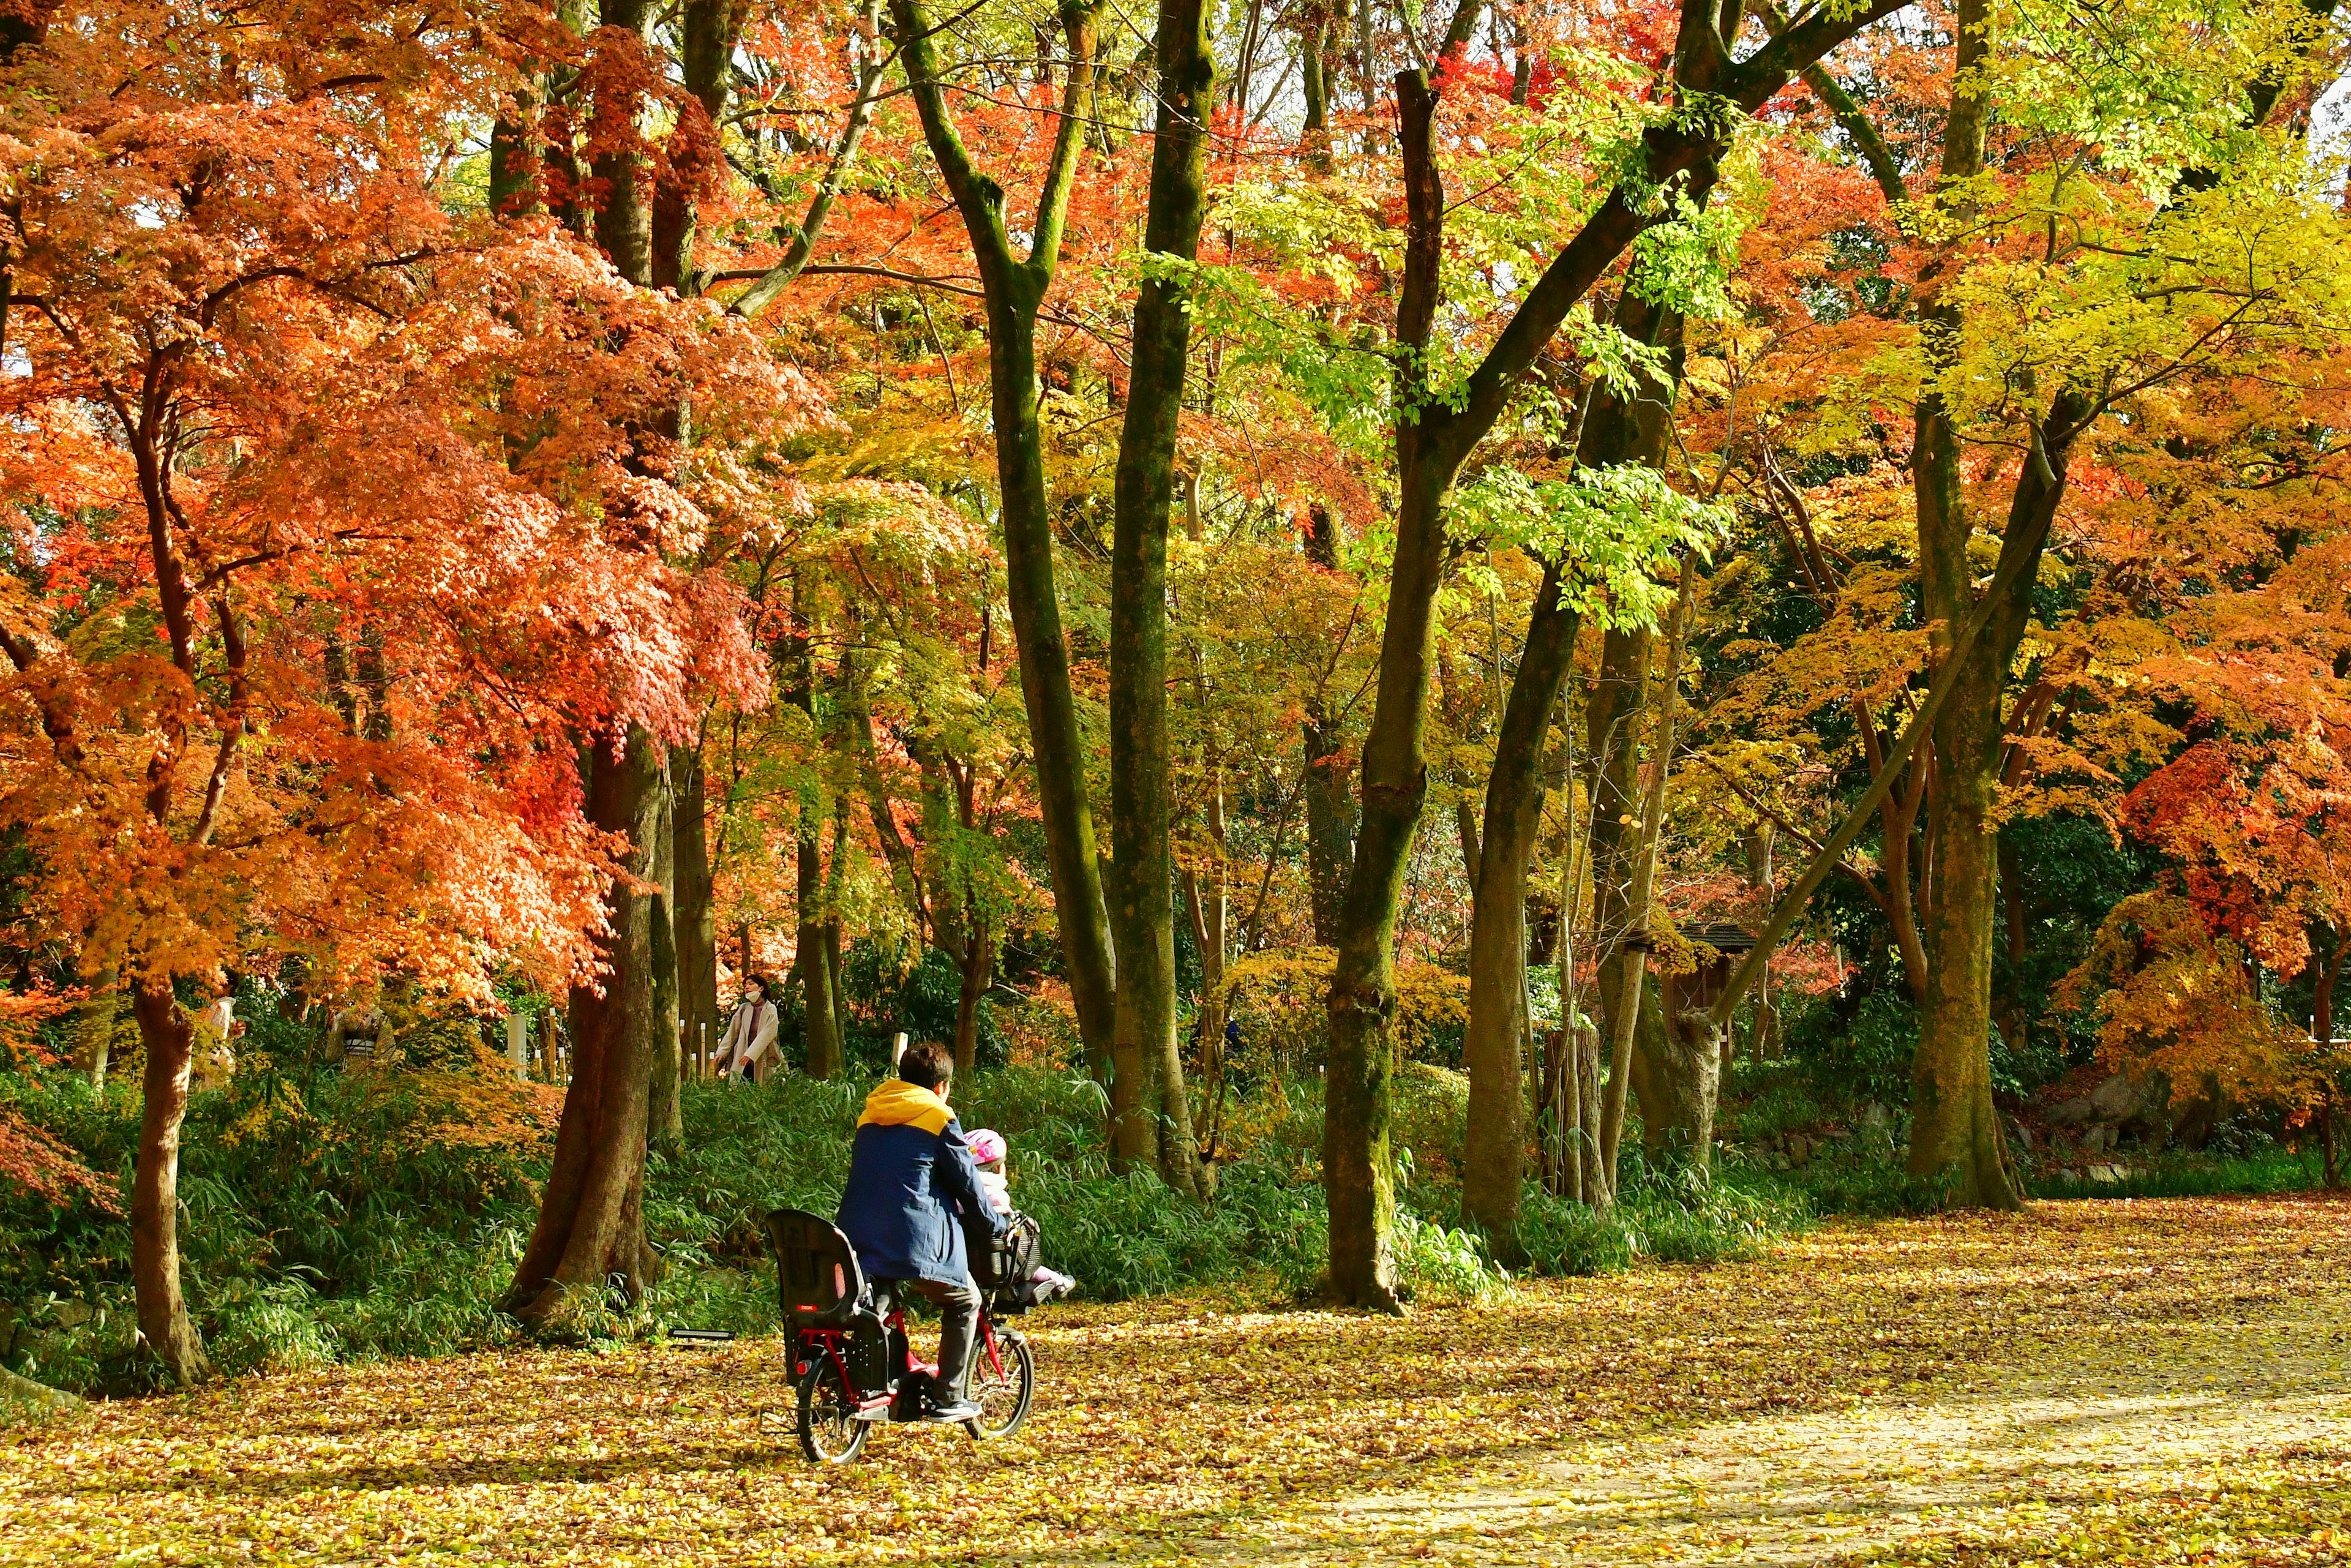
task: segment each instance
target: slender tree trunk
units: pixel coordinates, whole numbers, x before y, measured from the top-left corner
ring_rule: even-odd
[[[798,923],[795,951],[803,1003],[806,1070],[810,1076],[828,1081],[845,1067],[833,969],[827,948],[830,914],[824,903],[820,847],[814,832],[804,831],[797,843]]]
[[[1527,875],[1541,810],[1545,740],[1573,652],[1581,618],[1562,599],[1562,562],[1549,563],[1533,605],[1525,643],[1504,711],[1486,792],[1472,911],[1468,1014],[1463,1053],[1468,1085],[1462,1186],[1463,1216],[1485,1233],[1499,1257],[1514,1264],[1521,1255],[1517,1234],[1520,1196],[1525,1176],[1521,1041],[1525,1033]]]
[[[593,158],[590,169],[603,193],[594,219],[594,237],[617,271],[632,283],[649,287],[653,281],[653,215],[648,174],[642,154],[624,146],[601,152]],[[604,27],[622,29],[643,38],[649,32],[653,11],[647,0],[601,0],[601,19]],[[619,111],[632,122],[643,107],[632,96]]]
[[[669,160],[681,178],[664,182],[653,201],[651,238],[653,282],[688,298],[701,291],[695,264],[697,213],[687,182],[709,171],[721,156],[718,126],[724,117],[735,38],[749,8],[736,0],[685,0],[682,7],[680,68],[688,99],[677,106],[668,148]]]
[[[893,13],[924,135],[963,219],[982,282],[989,349],[992,424],[996,440],[1007,593],[1017,646],[1063,965],[1091,1068],[1112,1083],[1115,1124],[1135,1124],[1115,1103],[1121,1092],[1111,1057],[1115,1030],[1115,978],[1111,934],[1086,785],[1086,751],[1078,723],[1052,560],[1051,501],[1045,480],[1035,352],[1036,319],[1057,264],[1071,187],[1092,107],[1099,9],[1071,3],[1061,13],[1070,57],[1061,123],[1025,261],[1015,256],[1005,222],[1003,188],[977,171],[948,116],[932,19],[921,0],[893,0]]]
[[[1329,21],[1320,14],[1312,15],[1301,31],[1301,88],[1304,110],[1301,135],[1308,167],[1317,173],[1329,173],[1331,167],[1328,120],[1331,84],[1326,56],[1331,27]]]
[[[1349,768],[1341,728],[1326,692],[1318,688],[1307,699],[1301,728],[1304,751],[1303,796],[1310,904],[1316,945],[1336,946],[1346,886],[1352,872],[1355,821]],[[1311,505],[1305,553],[1317,567],[1334,573],[1340,570],[1337,521],[1325,505]]]
[[[2021,872],[2014,853],[2003,844],[1997,847],[1998,877],[2008,977],[2001,1006],[1996,1009],[2002,1035],[2011,1051],[2022,1052],[2028,1049],[2032,1019],[2022,978],[2023,966],[2030,956],[2025,904]]]
[[[132,1009],[140,1030],[144,1057],[140,1140],[131,1207],[133,1282],[139,1327],[148,1347],[180,1385],[193,1384],[207,1375],[210,1366],[183,1297],[177,1230],[180,1143],[190,1085],[193,1042],[193,1023],[177,1005],[168,976],[147,976],[133,984]]]
[[[1220,798],[1212,796],[1212,837],[1218,857],[1207,873],[1187,867],[1181,874],[1187,913],[1203,971],[1196,1016],[1196,1031],[1204,1094],[1211,1104],[1200,1145],[1204,1188],[1211,1178],[1228,1089],[1225,1035],[1228,1016],[1226,962],[1228,936],[1228,890],[1224,868]]]
[[[649,824],[648,878],[657,890],[649,898],[648,960],[650,965],[651,1021],[648,1128],[652,1141],[674,1148],[684,1137],[680,1085],[683,1074],[680,995],[674,920],[675,845],[673,800],[665,768],[656,786],[656,810]]]
[[[1691,612],[1695,569],[1684,559],[1680,599],[1675,610],[1666,667],[1660,683],[1651,749],[1651,767],[1637,835],[1631,852],[1632,874],[1625,912],[1628,928],[1618,945],[1620,975],[1609,1079],[1601,1115],[1599,1204],[1613,1205],[1618,1187],[1618,1158],[1633,1074],[1635,1037],[1641,1016],[1643,986],[1650,944],[1654,879],[1677,730],[1680,668]]]
[[[1652,632],[1646,628],[1610,629],[1604,634],[1598,677],[1586,706],[1591,811],[1584,860],[1592,870],[1590,941],[1595,955],[1595,1019],[1604,1038],[1613,1041],[1616,1034],[1624,956],[1621,943],[1629,929],[1628,904],[1636,835],[1632,826],[1638,810],[1638,738],[1647,703],[1654,648]]]
[[[701,1059],[716,1043],[724,1026],[717,999],[717,937],[707,831],[706,774],[701,747],[671,749],[672,809],[675,888],[674,915],[683,1049]]]
[[[1149,1119],[1149,1128],[1121,1125],[1116,1143],[1131,1158],[1153,1150],[1163,1179],[1181,1192],[1196,1193],[1198,1155],[1176,1033],[1166,654],[1166,548],[1176,481],[1176,456],[1191,322],[1191,273],[1181,265],[1144,277],[1134,313],[1132,366],[1114,480],[1109,685],[1113,920],[1118,961],[1113,1055],[1140,1061],[1150,1094],[1126,1100],[1122,1113]],[[1157,33],[1157,120],[1144,243],[1149,255],[1184,265],[1196,260],[1206,201],[1207,138],[1216,84],[1206,0],[1160,0]]]
[[[1446,566],[1444,504],[1467,447],[1432,443],[1413,368],[1400,360],[1397,388],[1398,512],[1374,714],[1362,753],[1360,829],[1343,908],[1328,1006],[1332,1034],[1326,1078],[1323,1177],[1329,1219],[1331,1290],[1343,1302],[1395,1313],[1403,1311],[1392,1244],[1395,1205],[1391,1141],[1395,991],[1394,935],[1408,857],[1428,789],[1423,740],[1431,676],[1436,598]],[[1432,136],[1437,97],[1421,72],[1406,71],[1395,77],[1408,218],[1405,280],[1397,308],[1396,341],[1408,350],[1426,347],[1437,314],[1445,197]]]
[[[1430,677],[1436,592],[1445,566],[1441,513],[1446,485],[1423,469],[1420,486],[1405,493],[1400,513],[1374,716],[1363,750],[1360,831],[1344,902],[1330,999],[1331,1041],[1326,1080],[1323,1176],[1330,1220],[1332,1290],[1344,1302],[1388,1312],[1401,1312],[1392,1246],[1395,1198],[1390,1131],[1395,1048],[1391,1030],[1397,1000],[1392,950],[1407,859],[1428,786],[1421,743]]]
[[[76,1064],[95,1089],[103,1089],[110,1061],[111,1045],[121,1002],[117,970],[108,967],[90,978],[89,996],[74,1009],[72,1028]]]
[[[957,1076],[967,1075],[977,1063],[978,1011],[992,981],[995,947],[978,911],[968,911],[960,965],[959,996],[953,1048]]]
[[[2334,938],[2329,957],[2314,977],[2312,1035],[2313,1040],[2324,1048],[2333,1041],[2333,995],[2346,956],[2351,955],[2351,936],[2338,936]]]
[[[806,1071],[820,1080],[830,1080],[844,1067],[843,1045],[832,967],[827,962],[826,924],[832,912],[826,895],[821,835],[825,821],[822,799],[803,798],[799,804],[799,829],[796,841],[796,925],[794,970],[799,977],[802,1007]],[[813,730],[819,727],[814,700],[816,675],[812,647],[812,595],[806,579],[796,572],[792,581],[792,622],[785,657],[791,674],[784,700],[801,710]],[[844,660],[840,679],[863,740],[861,756],[871,749],[871,723],[853,669]],[[880,797],[878,770],[869,770],[869,780],[875,788],[877,821],[887,815],[888,806]],[[917,917],[922,914],[918,892],[913,900]]]
[[[528,1323],[556,1327],[595,1301],[615,1279],[632,1301],[643,1287],[647,1260],[642,1228],[642,1197],[648,1120],[648,1086],[655,1026],[652,958],[655,897],[634,893],[616,878],[606,896],[610,933],[600,943],[602,990],[575,986],[569,1001],[570,1079],[537,1224],[506,1298],[507,1308]],[[589,819],[601,831],[627,832],[633,847],[627,871],[647,881],[655,870],[646,846],[655,842],[663,809],[658,743],[632,727],[619,757],[604,737],[591,745],[587,763]]]

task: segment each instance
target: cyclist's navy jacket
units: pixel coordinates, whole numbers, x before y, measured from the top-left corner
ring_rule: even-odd
[[[962,1284],[970,1279],[964,1233],[956,1210],[985,1216],[993,1232],[1001,1233],[1003,1221],[979,1190],[977,1168],[952,1110],[937,1094],[902,1080],[886,1081],[868,1096],[854,1138],[851,1167],[837,1222],[855,1249],[867,1279],[881,1281],[924,1280]]]

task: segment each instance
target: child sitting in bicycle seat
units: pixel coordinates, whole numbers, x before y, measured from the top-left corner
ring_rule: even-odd
[[[979,1189],[998,1214],[1008,1215],[1013,1212],[1006,1167],[1009,1146],[1003,1134],[992,1129],[979,1129],[968,1134],[966,1140],[976,1162]],[[1074,1291],[1076,1282],[1073,1278],[1040,1265],[1030,1275],[1040,1302]]]

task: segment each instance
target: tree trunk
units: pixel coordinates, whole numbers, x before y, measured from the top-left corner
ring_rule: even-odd
[[[1218,858],[1207,873],[1187,868],[1182,874],[1186,905],[1203,974],[1196,1020],[1203,1095],[1208,1098],[1207,1120],[1202,1131],[1199,1149],[1204,1185],[1210,1177],[1222,1129],[1223,1113],[1228,1090],[1225,1036],[1228,1015],[1226,968],[1228,908],[1224,864],[1221,790],[1211,796],[1211,837]]]
[[[795,859],[796,880],[794,969],[800,982],[806,1070],[811,1077],[830,1081],[845,1064],[833,966],[828,962],[827,924],[833,912],[828,897],[820,835],[824,825],[823,800],[803,797],[799,803]],[[813,731],[817,727],[811,607],[813,597],[804,578],[797,571],[792,578],[791,623],[785,653],[792,682],[784,695],[786,702],[802,712]],[[870,762],[872,726],[854,669],[844,657],[840,674],[846,708],[853,715],[860,761]],[[873,795],[877,824],[889,814],[877,768],[864,769]],[[916,918],[923,916],[919,890],[909,890]]]
[[[1328,1007],[1331,1023],[1323,1148],[1323,1178],[1329,1219],[1331,1290],[1341,1301],[1394,1313],[1403,1311],[1393,1250],[1395,1199],[1391,1134],[1395,1009],[1394,935],[1408,856],[1427,792],[1427,770],[1423,747],[1438,590],[1446,566],[1444,503],[1468,448],[1431,444],[1411,359],[1399,359],[1396,406],[1399,499],[1374,708],[1362,756],[1360,830],[1343,904]],[[1408,218],[1405,279],[1397,308],[1396,342],[1407,350],[1425,349],[1432,333],[1438,297],[1445,195],[1432,136],[1437,99],[1424,73],[1407,70],[1395,77]]]
[[[1604,1109],[1600,1037],[1595,1030],[1579,1024],[1575,1034],[1578,1055],[1577,1083],[1583,1097],[1579,1120],[1581,1134],[1576,1143],[1582,1165],[1580,1175],[1583,1198],[1587,1204],[1599,1204],[1608,1175],[1602,1166],[1600,1136]]]
[[[674,915],[683,1048],[701,1061],[716,1045],[725,1027],[718,1003],[716,928],[707,831],[706,775],[701,749],[680,747],[671,750],[672,811],[675,884]]]
[[[1462,1057],[1468,1084],[1462,1187],[1463,1217],[1488,1237],[1497,1257],[1514,1265],[1521,1257],[1518,1231],[1525,1145],[1520,1041],[1525,1033],[1527,873],[1541,810],[1545,741],[1574,648],[1581,618],[1562,599],[1562,573],[1572,563],[1549,562],[1533,606],[1523,650],[1502,716],[1486,793],[1473,895],[1468,1011]]]
[[[132,1005],[144,1052],[141,1130],[131,1208],[133,1282],[139,1327],[148,1347],[182,1385],[202,1380],[210,1367],[183,1297],[177,1234],[180,1140],[190,1085],[193,1041],[193,1023],[176,1003],[169,977],[147,976],[133,985]]]
[[[1767,910],[1772,900],[1776,885],[1774,862],[1775,827],[1769,821],[1758,821],[1746,837],[1749,886]],[[1768,977],[1758,984],[1753,1009],[1750,1060],[1758,1063],[1778,1058],[1778,1018],[1768,987]]]
[[[992,979],[995,948],[982,919],[975,909],[967,917],[960,970],[959,996],[953,1047],[956,1075],[966,1078],[977,1063],[977,1014]]]
[[[685,0],[682,9],[679,66],[690,102],[678,105],[669,141],[669,158],[681,178],[665,182],[655,196],[652,216],[653,270],[655,286],[675,288],[683,298],[700,292],[695,262],[697,214],[687,188],[691,178],[720,156],[717,128],[724,119],[735,38],[749,10],[737,0]]]
[[[657,809],[648,826],[647,878],[657,889],[648,899],[651,1023],[648,1125],[650,1140],[674,1149],[684,1136],[680,1085],[683,1074],[679,977],[674,927],[675,838],[673,800],[665,767],[656,786]]]
[[[75,1063],[94,1089],[103,1089],[110,1061],[111,1045],[121,1001],[116,970],[109,967],[91,978],[88,997],[74,1009],[71,1034],[75,1047]]]
[[[1680,668],[1692,612],[1695,580],[1694,564],[1685,557],[1665,668],[1659,686],[1651,750],[1651,768],[1638,828],[1629,856],[1631,881],[1625,903],[1626,931],[1619,945],[1619,989],[1614,1000],[1614,1036],[1608,1084],[1601,1118],[1599,1203],[1613,1205],[1618,1187],[1618,1156],[1632,1076],[1636,1028],[1640,1019],[1652,916],[1654,879],[1677,730]]]
[[[2021,974],[2030,953],[2026,914],[2021,872],[2014,852],[2002,844],[1997,846],[1999,894],[2003,920],[2008,981],[1998,1016],[2002,1036],[2012,1052],[2022,1052],[2028,1049],[2032,1019]]]
[[[1035,351],[1036,318],[1055,270],[1076,162],[1092,109],[1098,9],[1072,4],[1061,11],[1070,59],[1059,131],[1040,194],[1028,259],[1016,257],[1005,222],[1003,188],[977,171],[947,114],[932,19],[920,0],[893,0],[893,14],[924,135],[965,223],[984,290],[1007,592],[1018,653],[1062,959],[1090,1067],[1119,1094],[1111,1056],[1115,1030],[1115,981],[1112,943],[1086,782],[1086,751],[1077,719],[1052,560],[1051,503],[1044,475]]]
[[[1170,831],[1166,644],[1166,548],[1176,478],[1175,462],[1191,326],[1192,272],[1205,213],[1207,124],[1215,89],[1209,9],[1203,0],[1160,0],[1157,31],[1157,116],[1144,236],[1145,251],[1180,265],[1144,278],[1134,313],[1131,371],[1114,481],[1109,684],[1113,884],[1116,967],[1114,1058],[1142,1062],[1148,1096],[1124,1097],[1115,1145],[1131,1159],[1155,1152],[1162,1178],[1179,1192],[1196,1193],[1198,1155],[1176,1028],[1173,857]]]
[[[1301,727],[1304,755],[1302,785],[1310,903],[1316,945],[1336,946],[1346,886],[1352,871],[1355,823],[1348,763],[1340,726],[1326,692],[1319,688],[1308,695]],[[1310,506],[1306,551],[1310,559],[1327,571],[1340,571],[1337,522],[1327,507],[1318,502]]]
[[[1633,1085],[1643,1113],[1643,1150],[1652,1166],[1662,1170],[1684,1165],[1701,1172],[1708,1171],[1721,1071],[1718,1033],[1706,1024],[1703,1014],[1670,1014],[1659,999],[1653,1012],[1646,1000],[1635,1049]]]
[[[835,969],[829,952],[829,912],[822,898],[823,878],[820,843],[812,832],[803,830],[797,845],[798,925],[794,958],[800,978],[807,1071],[812,1077],[828,1081],[842,1071],[845,1064],[834,978]]]
[[[2336,935],[2333,941],[2328,959],[2314,976],[2312,1039],[2322,1050],[2322,1056],[2328,1054],[2324,1049],[2333,1043],[2333,995],[2346,956],[2351,955],[2351,935]]]
[[[606,896],[610,932],[600,943],[602,990],[575,986],[569,1001],[570,1078],[538,1221],[504,1304],[525,1322],[558,1328],[581,1309],[594,1306],[615,1281],[632,1302],[643,1291],[646,1261],[641,1210],[648,1113],[647,1086],[655,1025],[652,980],[654,897],[632,892],[616,878]],[[601,831],[627,832],[633,847],[627,870],[651,881],[650,845],[662,820],[662,778],[656,741],[632,726],[619,757],[603,737],[592,744],[587,763],[589,819]]]
[[[653,225],[646,171],[642,155],[631,148],[616,147],[594,156],[590,168],[602,194],[594,220],[594,238],[620,276],[643,287],[653,283]],[[643,38],[648,34],[653,14],[647,0],[601,0],[601,21],[605,27],[622,29]],[[632,123],[643,109],[632,88],[623,88],[630,100],[615,107],[622,123]]]
[[[1374,715],[1366,737],[1361,771],[1361,825],[1345,900],[1328,1006],[1332,1032],[1326,1080],[1323,1176],[1330,1225],[1331,1290],[1341,1301],[1387,1312],[1402,1311],[1392,1247],[1395,1199],[1390,1136],[1395,1048],[1391,1031],[1396,1001],[1393,951],[1395,927],[1409,852],[1426,793],[1427,775],[1422,747],[1435,622],[1435,597],[1444,569],[1442,504],[1447,482],[1407,467],[1419,485],[1405,491],[1400,511]]]
[[[1949,696],[1936,719],[1921,944],[1928,969],[1913,1071],[1912,1129],[1907,1165],[1913,1175],[1949,1174],[1955,1200],[1970,1207],[2018,1208],[2022,1201],[1991,1097],[1989,1051],[1991,951],[1995,921],[1995,817],[2005,734],[2001,709],[2010,665],[2022,633],[2035,574],[2029,562],[1973,643],[1965,650]],[[1968,551],[1973,527],[1963,500],[1961,438],[1932,382],[1916,408],[1913,472],[1919,542],[1922,609],[1931,626],[1930,658],[1947,664],[1958,628],[1976,608],[1975,570]],[[1944,206],[1962,222],[1972,208],[1968,184],[1983,168],[1986,110],[1984,69],[1991,52],[1990,0],[1960,0],[1955,20],[1959,51],[1940,170]],[[1949,363],[1961,349],[1959,312],[1938,299],[1941,267],[1930,263],[1925,274],[1922,331],[1930,363]],[[2012,509],[2045,493],[2052,511],[2062,488],[2063,449],[2047,455],[2037,441],[2018,478]],[[2022,541],[2029,533],[2012,516],[2010,538]]]

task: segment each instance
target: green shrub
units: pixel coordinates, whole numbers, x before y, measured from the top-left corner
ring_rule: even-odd
[[[1756,1257],[1775,1236],[1801,1229],[1811,1221],[1808,1207],[1799,1197],[1773,1186],[1728,1172],[1711,1177],[1683,1167],[1652,1170],[1629,1148],[1624,1157],[1618,1205],[1609,1215],[1559,1198],[1531,1184],[1521,1200],[1521,1242],[1535,1273],[1582,1277],[1622,1270],[1642,1257],[1679,1263],[1711,1263]]]
[[[1727,1096],[1719,1130],[1722,1135],[1750,1140],[1760,1140],[1818,1126],[1831,1117],[1808,1076],[1795,1062],[1741,1063],[1734,1082],[1735,1088],[1750,1094],[1744,1102],[1732,1106]]]
[[[2252,1155],[2146,1155],[2134,1152],[2084,1157],[2081,1165],[2045,1171],[2026,1179],[2028,1196],[2047,1198],[2174,1197],[2255,1195],[2314,1189],[2321,1185],[2323,1172],[2315,1155],[2305,1156],[2275,1146]],[[2110,1164],[2125,1172],[2119,1181],[2098,1181],[2086,1176],[2088,1165]],[[2076,1180],[2068,1170],[2084,1172]]]

